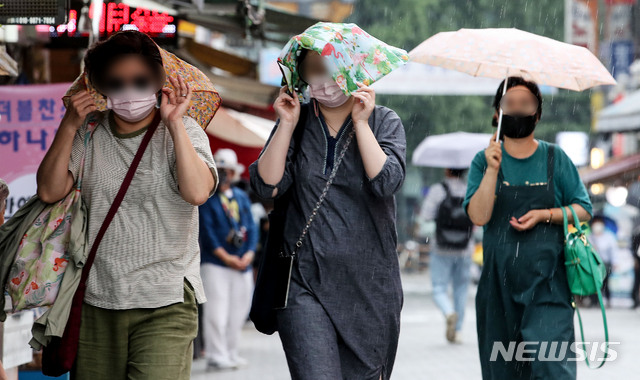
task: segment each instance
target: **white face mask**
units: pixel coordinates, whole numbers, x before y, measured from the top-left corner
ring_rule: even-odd
[[[342,90],[332,78],[324,76],[319,77],[314,77],[309,80],[309,93],[310,97],[314,98],[323,105],[330,108],[338,107],[346,103],[350,97],[344,94]]]
[[[122,120],[133,123],[140,121],[150,114],[157,103],[157,97],[155,92],[150,94],[148,90],[144,91],[138,90],[134,88],[129,88],[107,97],[107,108],[113,110]]]
[[[602,223],[594,223],[593,225],[592,223],[591,229],[594,234],[598,235],[602,234],[605,230],[605,225]]]

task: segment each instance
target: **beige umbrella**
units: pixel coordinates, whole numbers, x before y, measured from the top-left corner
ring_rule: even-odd
[[[413,62],[423,63],[463,72],[474,76],[498,78],[507,78],[511,76],[520,76],[541,84],[578,91],[601,85],[612,85],[617,83],[601,62],[586,48],[569,44],[512,28],[513,29],[463,29],[453,32],[441,32],[426,40],[408,54]],[[497,136],[499,136],[502,122],[502,110],[500,110]],[[506,92],[506,84],[502,90]]]

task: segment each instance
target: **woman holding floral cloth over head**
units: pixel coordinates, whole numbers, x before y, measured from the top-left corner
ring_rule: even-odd
[[[403,298],[396,250],[397,240],[395,225],[396,215],[394,194],[401,188],[405,173],[405,136],[401,120],[391,109],[375,105],[375,92],[367,86],[407,60],[406,54],[375,39],[353,24],[333,24],[319,23],[292,39],[283,51],[280,61],[289,71],[285,77],[291,88],[283,88],[274,106],[280,118],[258,161],[250,166],[252,188],[263,198],[275,198],[292,189],[292,199],[288,208],[284,230],[285,251],[291,252],[341,153],[345,152],[335,177],[295,259],[287,308],[277,311],[278,329],[293,380],[333,380],[338,379],[369,380],[388,379],[392,371],[397,347]],[[296,90],[300,91],[308,86],[311,103],[301,105]],[[301,128],[298,150],[292,137],[296,128]]]
[[[197,110],[200,121],[208,123],[220,101],[209,81],[197,83],[206,76],[157,46],[148,36],[134,30],[117,33],[89,49],[85,57],[86,72],[74,84],[69,93],[67,110],[53,142],[38,171],[38,194],[44,202],[56,202],[70,191],[79,173],[84,150],[84,137],[90,125],[96,126],[86,151],[82,196],[89,210],[88,241],[92,245],[145,134],[150,131],[150,140],[123,201],[99,246],[89,274],[82,312],[78,353],[71,377],[77,379],[189,379],[192,356],[192,342],[197,332],[197,304],[205,301],[199,272],[198,208],[216,189],[217,175],[206,135],[196,120],[186,114]],[[208,87],[210,93],[196,93]]]
[[[576,378],[575,354],[569,347],[575,342],[572,299],[565,270],[562,207],[573,206],[581,220],[589,220],[592,207],[586,190],[573,163],[565,153],[554,145],[534,139],[534,131],[542,113],[542,97],[537,85],[520,77],[509,77],[506,92],[503,97],[504,82],[500,85],[494,100],[494,126],[501,109],[503,113],[501,143],[492,139],[488,148],[476,155],[469,171],[467,194],[464,205],[472,221],[477,225],[484,226],[483,244],[484,263],[476,298],[477,327],[483,380],[526,379],[539,379],[570,380]],[[498,352],[500,348],[508,349],[523,342],[534,342],[538,345],[528,345],[524,360],[506,358]],[[551,357],[560,359],[545,361],[539,357]]]

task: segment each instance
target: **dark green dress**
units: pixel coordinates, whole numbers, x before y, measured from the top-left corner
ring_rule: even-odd
[[[484,264],[476,298],[477,327],[483,379],[576,379],[576,362],[569,360],[576,355],[570,350],[560,353],[563,344],[570,346],[575,341],[573,320],[574,310],[571,304],[572,297],[568,286],[564,264],[562,227],[558,225],[539,224],[529,231],[519,232],[508,223],[512,216],[518,218],[533,209],[546,209],[574,203],[578,203],[591,212],[586,190],[580,181],[575,168],[563,151],[550,144],[540,142],[538,149],[531,157],[523,160],[515,159],[503,151],[503,159],[496,190],[496,200],[491,220],[485,227],[483,246],[484,252]],[[475,192],[486,169],[485,152],[480,152],[472,164],[469,187],[465,207]],[[496,348],[508,349],[523,342],[540,342],[525,347],[536,352],[524,357],[532,360],[506,360]],[[538,350],[546,352],[545,356],[561,356],[559,361],[538,361]]]

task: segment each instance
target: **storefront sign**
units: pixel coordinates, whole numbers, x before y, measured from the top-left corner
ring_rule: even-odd
[[[8,183],[10,192],[5,213],[5,217],[9,217],[36,192],[36,173],[40,163],[53,140],[57,129],[65,111],[61,98],[69,87],[69,83],[46,85],[0,86],[0,164],[0,177]]]
[[[598,52],[598,0],[565,0],[565,39],[567,43],[585,47],[594,53]]]
[[[12,24],[29,25],[48,24],[48,25],[64,23],[69,9],[69,4],[68,0],[5,0],[0,2],[3,5],[0,8],[0,25]]]
[[[161,37],[168,38],[176,36],[177,26],[177,21],[172,15],[158,11],[141,8],[134,8],[122,3],[106,3],[102,5],[99,23],[99,32],[102,37],[107,37],[114,33],[124,29],[135,29],[152,37]],[[84,37],[88,35],[89,31],[84,31],[77,29],[80,23],[78,10],[72,9],[69,13],[68,23],[49,28],[52,37]],[[90,15],[95,15],[92,4],[88,13]]]
[[[613,76],[617,79],[622,74],[629,74],[630,67],[633,62],[634,56],[633,41],[630,40],[626,41],[611,41],[611,71]]]

